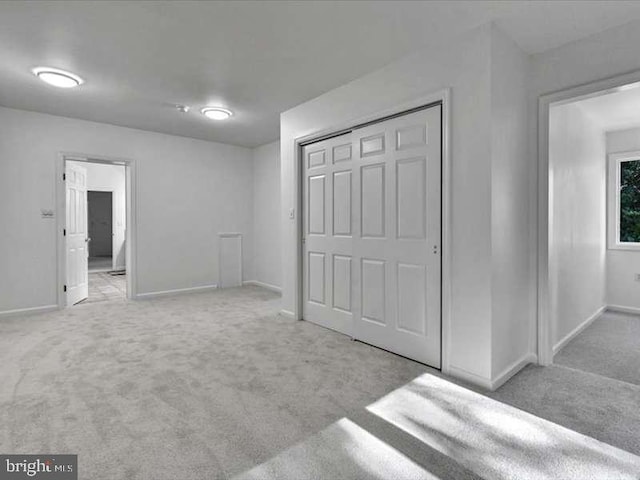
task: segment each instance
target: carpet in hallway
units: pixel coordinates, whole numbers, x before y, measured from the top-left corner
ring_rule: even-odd
[[[606,311],[555,355],[554,363],[576,369],[635,384],[640,386],[640,316]]]

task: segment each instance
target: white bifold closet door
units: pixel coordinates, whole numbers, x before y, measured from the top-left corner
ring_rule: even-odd
[[[441,106],[436,106],[356,129],[347,134],[303,146],[303,242],[303,315],[304,319],[352,336],[356,339],[439,368],[441,349]]]

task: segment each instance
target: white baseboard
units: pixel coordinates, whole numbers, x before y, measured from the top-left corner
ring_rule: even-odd
[[[606,305],[597,309],[595,312],[569,333],[561,340],[557,344],[553,346],[553,354],[554,356],[568,343],[579,334],[586,328],[605,311],[608,307]]]
[[[48,305],[44,306],[34,307],[4,311],[0,312],[0,318],[10,317],[14,316],[25,315],[29,315],[48,312],[58,310],[58,305]]]
[[[506,368],[496,377],[491,381],[491,390],[495,390],[501,386],[521,370],[527,365],[531,363],[537,363],[537,355],[533,353],[526,353],[523,357],[516,361]]]
[[[273,291],[277,293],[281,293],[282,290],[281,287],[256,280],[249,280],[247,281],[242,281],[243,285],[251,285],[260,287]]]
[[[486,389],[491,390],[492,384],[491,380],[482,376],[473,373],[452,365],[449,365],[449,374],[453,377],[457,378]]]
[[[167,296],[177,294],[193,293],[198,292],[217,289],[217,285],[213,284],[204,286],[192,287],[179,289],[160,291],[141,293],[136,294],[136,299],[143,299],[156,297]]]
[[[295,319],[295,315],[294,312],[293,312],[283,309],[279,311],[279,314],[287,318],[291,319]]]
[[[607,305],[606,310],[619,313],[624,313],[640,315],[640,308],[633,307],[629,307],[617,305]]]

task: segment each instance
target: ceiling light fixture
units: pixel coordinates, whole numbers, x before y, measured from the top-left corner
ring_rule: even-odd
[[[620,92],[625,91],[632,90],[639,87],[640,86],[640,82],[636,82],[634,83],[622,85],[617,88],[617,91]]]
[[[32,73],[41,80],[51,85],[61,88],[71,88],[76,87],[84,83],[83,79],[77,75],[63,70],[47,67],[38,67],[32,70]]]
[[[201,113],[210,119],[217,120],[225,120],[231,117],[234,113],[229,110],[224,108],[218,107],[206,107],[201,109]]]

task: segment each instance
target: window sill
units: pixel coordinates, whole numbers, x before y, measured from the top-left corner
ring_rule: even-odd
[[[608,250],[632,251],[640,251],[640,243],[630,243],[628,244],[617,244],[608,246]]]

